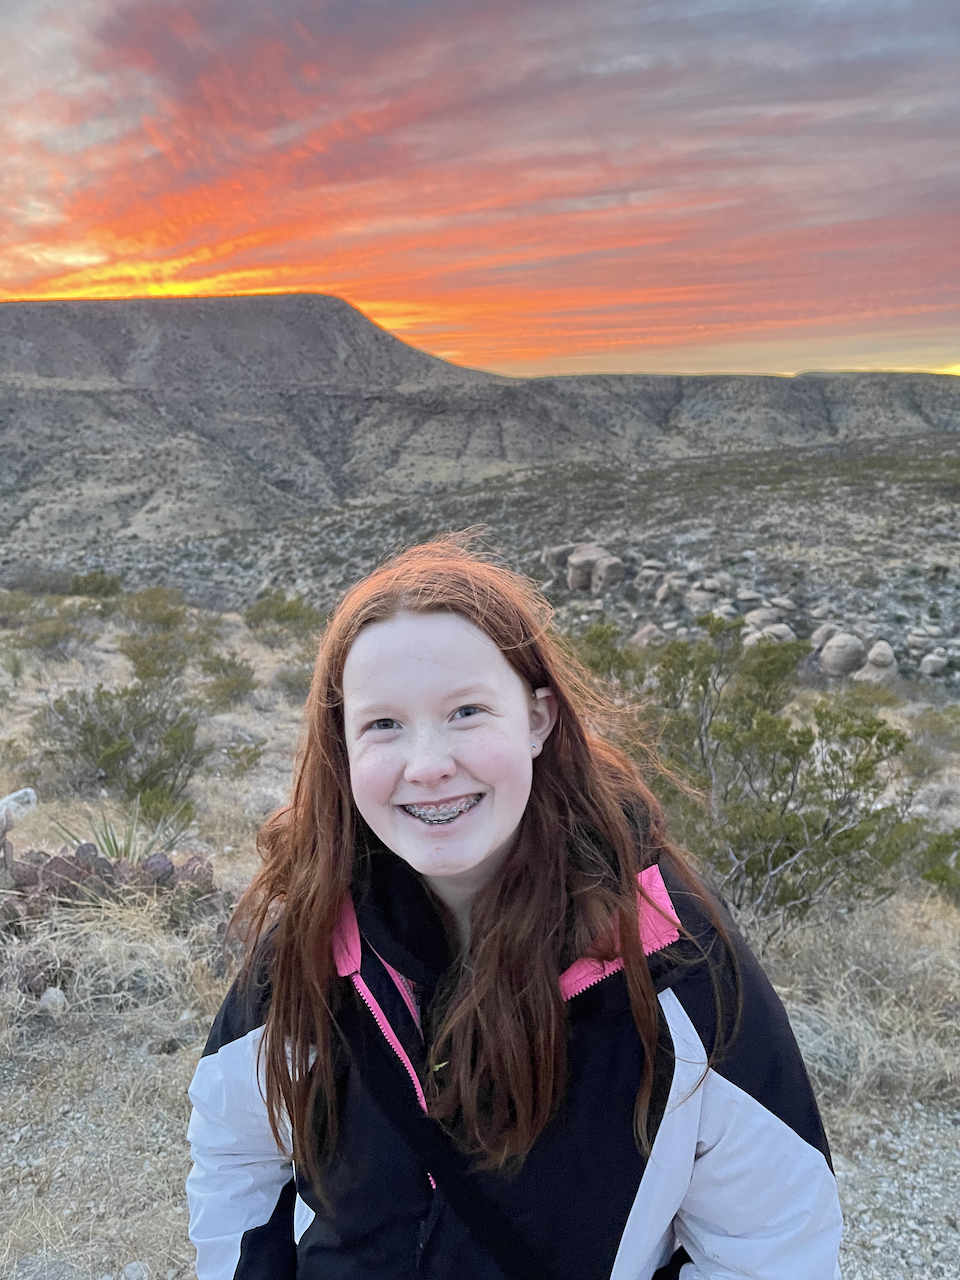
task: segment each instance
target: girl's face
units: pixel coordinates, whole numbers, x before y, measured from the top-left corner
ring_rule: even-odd
[[[387,621],[366,626],[348,652],[343,678],[345,729],[353,795],[359,812],[383,843],[419,873],[449,905],[469,898],[491,878],[511,849],[530,794],[533,762],[556,719],[555,699],[548,688],[531,692],[492,641],[460,615],[401,613]]]

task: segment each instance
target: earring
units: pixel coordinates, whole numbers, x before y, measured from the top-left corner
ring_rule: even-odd
[[[536,741],[532,741],[531,744],[531,748],[535,750],[538,748],[538,744]]]

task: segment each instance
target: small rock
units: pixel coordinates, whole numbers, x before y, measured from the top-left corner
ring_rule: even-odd
[[[714,593],[702,589],[694,588],[685,593],[683,600],[684,607],[691,613],[698,616],[712,610],[717,602]]]
[[[30,787],[25,787],[0,798],[0,816],[9,810],[14,820],[20,820],[28,813],[37,808],[38,800],[36,791]]]
[[[785,612],[789,612],[796,611],[797,607],[796,603],[789,597],[783,596],[771,597],[771,605]]]
[[[826,675],[837,677],[848,675],[862,667],[866,659],[866,648],[860,638],[848,632],[839,632],[826,642],[819,654],[820,668]]]
[[[654,597],[656,605],[661,605],[665,603],[670,596],[677,594],[682,591],[685,581],[683,577],[668,576],[658,587]]]
[[[570,590],[586,590],[590,588],[594,567],[600,559],[608,558],[610,554],[607,549],[597,544],[586,543],[577,545],[567,557],[567,584]]]
[[[633,648],[643,648],[653,644],[657,644],[665,639],[664,632],[654,623],[650,622],[638,629],[636,633],[627,640],[626,644]]]
[[[781,618],[780,611],[769,607],[752,609],[745,616],[746,625],[758,631],[762,631],[766,627],[778,623]]]
[[[932,654],[928,654],[920,661],[919,671],[921,675],[936,677],[942,676],[946,670],[948,665],[948,658],[944,655]]]
[[[171,859],[165,854],[160,851],[149,855],[140,863],[140,869],[143,877],[151,883],[158,885],[167,885],[173,882],[175,875],[176,869]]]
[[[718,579],[714,577],[708,577],[703,580],[701,587],[703,591],[713,593],[720,593],[722,589],[722,585]]]
[[[778,643],[784,643],[797,640],[797,636],[790,626],[785,623],[774,623],[763,628],[761,634],[766,638],[774,641]]]
[[[828,605],[824,604],[819,604],[809,609],[809,617],[816,619],[826,618],[829,614],[830,610]]]
[[[44,991],[39,1000],[39,1007],[42,1012],[58,1021],[68,1009],[68,1001],[62,990],[56,987],[49,986]]]
[[[816,653],[821,650],[827,642],[839,633],[840,629],[836,624],[830,623],[824,623],[813,631],[810,639]]]
[[[122,1280],[149,1280],[149,1269],[147,1265],[139,1261],[135,1261],[127,1264],[123,1269],[122,1274]]]
[[[654,559],[644,559],[640,567],[645,570],[653,570],[657,572],[666,572],[667,566],[664,562]]]
[[[96,844],[89,842],[83,842],[77,846],[73,854],[74,860],[81,866],[93,871],[97,860],[100,856],[100,852]]]
[[[593,595],[601,595],[623,581],[624,577],[624,564],[620,558],[612,555],[607,555],[594,563],[590,581],[590,588]]]

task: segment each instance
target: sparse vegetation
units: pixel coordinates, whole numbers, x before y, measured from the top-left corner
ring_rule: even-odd
[[[646,700],[638,740],[655,743],[663,768],[653,782],[666,806],[675,838],[708,865],[721,890],[762,947],[789,928],[891,893],[907,879],[923,877],[960,896],[960,876],[956,868],[960,831],[944,833],[911,812],[914,791],[903,760],[910,739],[875,713],[875,703],[891,700],[887,691],[864,688],[794,702],[798,691],[797,664],[810,647],[803,642],[764,641],[745,651],[739,625],[711,617],[702,619],[707,635],[697,640],[672,640],[656,650],[634,651],[618,647],[613,629],[602,624],[586,630],[578,648],[587,666],[623,693],[642,692]]]
[[[204,674],[211,678],[204,688],[202,696],[207,707],[214,712],[224,711],[240,703],[258,687],[253,663],[239,657],[234,653],[217,653],[201,660],[200,666]]]
[[[112,691],[99,684],[93,690],[73,689],[50,701],[34,718],[34,735],[42,753],[58,762],[62,776],[79,791],[95,792],[101,789],[129,800],[139,797],[145,816],[159,817],[179,806],[190,780],[209,755],[210,747],[199,742],[199,712],[185,701],[179,683],[135,683]]]

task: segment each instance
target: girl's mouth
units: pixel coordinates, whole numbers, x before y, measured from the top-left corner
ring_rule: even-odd
[[[410,815],[429,825],[449,824],[462,814],[477,806],[483,797],[482,793],[478,793],[449,803],[422,806],[414,805],[406,805],[400,806]]]

